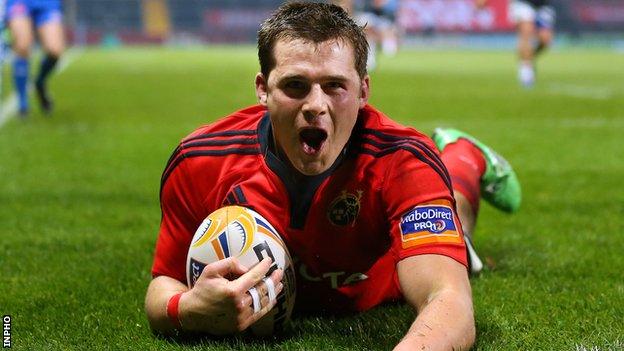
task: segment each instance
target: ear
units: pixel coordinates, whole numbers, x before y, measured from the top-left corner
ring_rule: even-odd
[[[370,80],[368,75],[366,75],[361,81],[360,92],[359,103],[360,101],[359,107],[360,109],[364,107],[368,102],[368,101],[370,94]]]
[[[261,105],[266,106],[267,104],[268,92],[267,81],[262,73],[258,73],[255,78],[255,85],[256,95],[258,100]]]

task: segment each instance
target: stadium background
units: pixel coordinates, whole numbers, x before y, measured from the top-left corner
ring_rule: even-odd
[[[390,305],[353,317],[309,316],[296,319],[291,333],[282,338],[264,340],[156,339],[149,331],[142,307],[160,215],[158,201],[160,173],[177,142],[196,127],[254,102],[253,77],[258,68],[253,42],[258,24],[280,1],[120,0],[66,0],[65,11],[68,35],[73,45],[50,83],[58,108],[46,119],[35,108],[27,121],[14,118],[8,60],[5,60],[0,128],[0,314],[12,316],[12,347],[19,350],[59,349],[298,350],[388,350],[402,337],[413,317],[406,305]],[[406,28],[405,44],[396,57],[380,57],[379,68],[372,73],[372,103],[401,122],[430,133],[438,125],[462,128],[496,148],[513,163],[523,184],[525,204],[518,214],[507,217],[484,204],[475,235],[476,247],[490,268],[472,281],[478,336],[476,350],[623,350],[624,273],[624,190],[621,134],[624,129],[624,4],[621,0],[556,1],[558,15],[556,45],[538,61],[539,83],[531,90],[520,89],[515,78],[514,34],[504,14],[505,1],[492,0],[493,10],[476,14],[469,0],[403,0],[400,21]]]
[[[98,44],[104,42],[133,44],[146,43],[254,43],[257,26],[282,1],[274,0],[245,1],[240,0],[65,0],[66,20],[72,40],[78,44]],[[419,34],[452,33],[508,33],[514,30],[506,15],[508,0],[491,0],[485,10],[476,13],[473,0],[401,0],[397,20],[409,38],[416,39]],[[597,33],[608,34],[621,40],[621,32],[624,28],[624,2],[617,0],[553,0],[553,4],[557,12],[557,31],[567,39],[581,41]]]

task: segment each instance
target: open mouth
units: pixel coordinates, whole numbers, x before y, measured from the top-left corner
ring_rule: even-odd
[[[328,136],[327,132],[322,129],[318,128],[307,128],[300,131],[299,136],[300,141],[303,147],[303,152],[309,155],[314,155],[319,153],[326,140]]]

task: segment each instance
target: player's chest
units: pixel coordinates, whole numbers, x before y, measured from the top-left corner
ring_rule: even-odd
[[[331,265],[338,265],[347,256],[352,261],[358,261],[357,257],[362,256],[362,261],[367,261],[366,257],[374,256],[385,251],[389,244],[388,227],[378,184],[375,177],[343,177],[338,173],[314,183],[286,184],[282,179],[271,174],[257,173],[253,176],[240,178],[227,184],[217,197],[221,202],[221,206],[234,204],[251,207],[269,220],[282,236],[291,250],[298,256],[322,257]]]

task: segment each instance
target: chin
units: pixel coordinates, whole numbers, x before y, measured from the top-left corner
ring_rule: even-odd
[[[324,170],[319,168],[313,167],[309,167],[302,169],[298,169],[298,171],[304,175],[309,176],[314,176],[319,174],[323,172]]]
[[[307,176],[313,176],[322,173],[330,167],[324,167],[321,162],[312,162],[314,163],[304,164],[297,168],[299,172]]]

